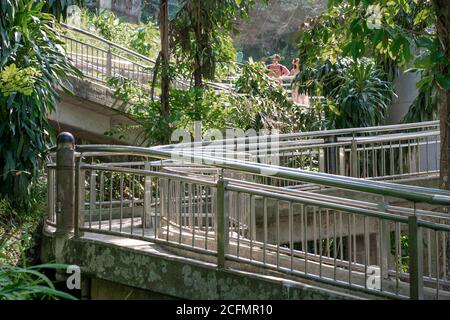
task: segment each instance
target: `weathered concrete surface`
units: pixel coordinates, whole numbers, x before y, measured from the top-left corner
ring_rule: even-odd
[[[82,274],[94,278],[153,292],[162,295],[186,299],[358,299],[358,297],[336,291],[321,288],[282,278],[229,269],[223,270],[217,268],[215,264],[209,263],[175,255],[154,244],[142,241],[106,236],[104,241],[100,241],[101,236],[95,234],[95,238],[86,235],[81,238],[73,238],[65,242],[63,253],[65,263],[81,265]],[[43,236],[42,255],[42,261],[48,261],[54,259],[54,238],[47,232]],[[97,293],[97,297],[106,297],[107,293]]]
[[[59,90],[61,99],[56,111],[49,115],[50,122],[57,132],[68,131],[74,134],[77,139],[77,143],[83,142],[94,143],[105,143],[135,145],[140,145],[142,142],[137,139],[138,135],[141,130],[137,128],[137,122],[130,117],[127,113],[127,106],[125,106],[113,96],[112,90],[107,87],[97,83],[82,79],[70,78],[70,81],[73,87],[73,95]],[[119,126],[123,126],[129,128],[124,134],[114,134],[111,136],[104,134],[112,131]]]
[[[90,299],[95,300],[172,300],[178,298],[160,294],[148,290],[144,290],[137,288],[121,284],[114,282],[96,278],[91,278],[89,286]]]

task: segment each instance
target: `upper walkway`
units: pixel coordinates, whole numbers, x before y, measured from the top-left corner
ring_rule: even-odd
[[[48,163],[49,187],[49,210],[46,223],[49,234],[74,233],[76,239],[88,238],[98,244],[125,242],[132,239],[154,244],[189,263],[205,263],[218,270],[242,270],[254,275],[269,274],[280,279],[289,279],[353,295],[404,298],[450,299],[449,266],[449,218],[450,192],[436,188],[439,169],[439,129],[437,121],[401,125],[276,135],[258,135],[230,137],[149,148],[112,145],[85,145],[73,146],[69,135],[60,135],[56,160]]]

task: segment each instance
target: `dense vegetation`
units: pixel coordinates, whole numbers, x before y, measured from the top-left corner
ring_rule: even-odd
[[[320,16],[305,23],[300,33],[299,52],[305,66],[309,67],[329,61],[333,64],[341,58],[349,57],[356,61],[364,57],[373,59],[377,65],[383,66],[388,81],[393,82],[396,68],[417,73],[422,79],[416,84],[421,93],[413,103],[404,121],[430,120],[436,118],[440,111],[441,127],[441,166],[442,187],[448,188],[448,171],[450,160],[450,155],[448,145],[450,134],[448,122],[450,111],[450,39],[449,35],[450,23],[450,2],[439,0],[409,0],[399,1],[377,0],[354,0],[350,1],[334,0],[328,2],[328,10]]]
[[[0,161],[0,195],[12,202],[15,207],[26,208],[32,200],[29,196],[45,155],[45,151],[51,139],[51,131],[48,124],[47,115],[55,109],[58,99],[57,86],[65,90],[70,90],[65,80],[68,75],[78,75],[79,73],[68,61],[62,48],[58,33],[58,24],[53,15],[43,12],[44,2],[38,2],[31,0],[20,0],[6,4],[2,0],[2,12],[0,26],[0,91],[0,152],[1,156]]]
[[[56,290],[50,280],[38,270],[62,267],[57,265],[37,266],[28,267],[29,256],[24,253],[33,247],[32,235],[42,232],[37,228],[43,217],[45,198],[45,181],[40,178],[47,149],[52,141],[53,135],[47,119],[48,114],[56,109],[59,97],[56,88],[69,91],[70,87],[65,79],[69,75],[81,75],[67,60],[59,36],[59,26],[55,16],[47,11],[51,12],[60,17],[65,16],[67,7],[73,1],[67,1],[1,0],[0,6],[0,134],[0,299],[28,299],[71,298],[71,296]]]

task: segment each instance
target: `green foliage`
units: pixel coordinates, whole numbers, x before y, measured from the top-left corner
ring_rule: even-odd
[[[76,300],[76,298],[69,294],[56,289],[54,285],[47,276],[40,272],[41,269],[64,269],[68,266],[60,264],[51,264],[32,266],[34,267],[23,268],[6,264],[2,264],[0,267],[0,300],[32,300],[37,299],[41,300],[60,299]]]
[[[198,0],[183,0],[179,2],[180,8],[176,16],[171,23],[171,31],[172,47],[178,48],[180,52],[176,55],[187,61],[186,65],[193,75],[195,79],[196,86],[201,85],[202,77],[209,79],[214,79],[216,72],[218,62],[225,63],[236,60],[236,53],[231,44],[230,34],[237,33],[235,22],[239,17],[243,19],[248,18],[248,14],[251,7],[255,4],[255,0],[229,0],[225,1],[221,0],[204,1]]]
[[[74,297],[64,292],[56,290],[54,285],[43,272],[44,270],[61,269],[65,270],[68,266],[59,264],[52,264],[29,266],[36,264],[39,259],[39,251],[40,241],[39,236],[42,231],[40,228],[45,209],[46,185],[46,178],[40,178],[33,189],[31,196],[34,201],[26,208],[27,212],[19,211],[12,206],[10,202],[4,199],[0,199],[0,300],[52,299],[74,299]]]
[[[123,77],[117,77],[110,79],[108,83],[115,89],[114,95],[140,124],[144,128],[145,140],[148,145],[156,144],[162,141],[167,141],[174,129],[185,129],[193,134],[195,120],[201,120],[204,133],[210,129],[241,128],[245,130],[250,129],[276,129],[282,132],[288,132],[314,130],[319,128],[319,121],[317,112],[313,109],[307,109],[294,105],[281,85],[266,75],[267,71],[261,63],[251,63],[243,66],[241,75],[235,84],[235,91],[217,93],[213,90],[195,87],[188,90],[170,89],[169,102],[171,111],[169,116],[160,116],[160,102],[152,99],[149,87]],[[121,133],[120,127],[110,133]]]
[[[69,75],[81,75],[66,59],[58,33],[58,24],[54,17],[50,14],[42,12],[45,3],[31,0],[21,0],[13,2],[2,1],[2,14],[0,18],[0,87],[2,92],[0,99],[0,195],[10,200],[14,206],[25,206],[29,204],[29,196],[38,171],[41,165],[46,148],[50,140],[50,131],[47,119],[47,114],[55,110],[59,98],[56,88],[69,89],[64,79]]]
[[[18,69],[14,63],[13,63],[0,72],[0,90],[4,97],[8,97],[14,93],[19,93],[28,96],[32,94],[34,84],[39,76],[41,76],[37,70],[32,67]]]
[[[328,10],[316,19],[307,22],[298,36],[300,40],[299,46],[300,56],[306,66],[316,65],[318,61],[330,60],[334,64],[339,56],[347,56],[357,59],[363,57],[370,57],[385,68],[389,80],[393,80],[394,76],[393,67],[407,68],[412,66],[424,77],[418,84],[419,89],[425,84],[420,97],[412,106],[412,112],[417,114],[419,107],[432,111],[422,112],[431,116],[437,112],[436,99],[425,99],[423,91],[436,92],[436,88],[450,89],[450,76],[443,66],[450,67],[450,62],[443,52],[443,48],[436,34],[436,12],[432,1],[414,0],[390,1],[386,0],[354,1],[333,0],[328,2]],[[427,85],[436,86],[432,89]]]
[[[160,45],[159,40],[159,32],[156,26],[151,21],[146,24],[135,24],[124,22],[121,18],[116,17],[114,13],[108,10],[102,10],[98,15],[92,14],[85,11],[83,12],[85,23],[83,27],[88,29],[91,24],[100,36],[115,43],[137,52],[143,55],[154,59],[158,54]]]
[[[387,113],[387,109],[394,94],[391,82],[386,80],[386,75],[378,68],[373,60],[365,58],[355,60],[348,58],[338,58],[335,64],[330,61],[320,62],[315,66],[303,68],[295,79],[300,92],[321,97],[317,102],[318,108],[324,111],[326,127],[336,129],[354,127],[374,126],[383,124]]]
[[[160,102],[152,99],[149,88],[134,81],[123,77],[114,77],[107,82],[115,89],[114,96],[125,105],[129,105],[128,111],[138,122],[144,130],[146,144],[151,145],[159,143],[162,141],[167,141],[173,130],[177,128],[189,130],[193,132],[193,124],[196,119],[201,119],[204,131],[210,128],[224,128],[226,125],[226,119],[228,111],[224,107],[227,103],[227,95],[223,94],[217,94],[211,89],[192,88],[189,90],[183,90],[171,89],[169,97],[169,101],[171,108],[171,113],[167,116],[161,116],[160,111]],[[110,133],[117,133],[117,130]]]
[[[276,129],[282,132],[295,132],[319,129],[319,116],[315,109],[308,109],[295,105],[288,96],[286,90],[273,79],[267,75],[267,70],[263,64],[258,62],[254,63],[251,59],[247,64],[242,66],[241,73],[235,84],[235,89],[238,95],[231,95],[232,105],[235,110],[232,114],[232,122],[234,126],[247,129],[251,128],[256,129]]]

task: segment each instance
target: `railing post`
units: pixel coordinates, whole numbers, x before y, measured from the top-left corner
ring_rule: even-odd
[[[106,74],[107,78],[111,78],[112,74],[112,56],[111,47],[112,46],[108,45],[107,57],[106,64]]]
[[[75,141],[73,135],[67,132],[63,132],[58,135],[57,140],[56,171],[56,186],[57,190],[56,209],[56,234],[71,234],[74,230],[75,204]]]
[[[418,225],[418,219],[416,215],[408,217],[408,224],[409,238],[408,242],[409,260],[410,288],[410,299],[418,300],[423,298],[423,260],[422,235],[420,227]]]
[[[85,177],[86,171],[81,169],[82,164],[82,160],[81,156],[76,158],[75,184],[75,216],[74,214],[75,219],[74,224],[75,232],[75,236],[79,237],[83,235],[79,228],[84,226],[85,216]]]
[[[339,147],[338,149],[339,167],[338,174],[342,176],[345,176],[346,174],[345,161],[345,146],[343,147]]]
[[[325,172],[325,150],[324,148],[320,148],[319,151],[319,172]]]
[[[147,175],[144,178],[144,201],[142,217],[142,223],[145,229],[146,228],[151,228],[153,225],[151,217],[151,194],[152,190],[151,187],[151,177]],[[150,170],[150,163],[148,159],[146,159],[145,164],[145,170]]]
[[[332,146],[327,148],[327,173],[333,174],[337,174],[336,161],[336,146]],[[335,143],[337,140],[336,136],[331,136],[326,139],[327,144],[328,143]]]
[[[358,177],[358,169],[359,163],[358,165],[357,146],[357,142],[355,138],[353,137],[351,144],[350,159],[350,176],[353,177]]]
[[[226,183],[223,179],[223,177],[221,174],[217,183],[217,239],[217,264],[219,268],[225,268],[225,254],[227,250],[228,240],[228,217],[225,206],[226,206]]]
[[[55,170],[51,168],[47,168],[47,203],[48,214],[47,219],[52,222],[54,223],[56,218],[55,217],[55,187],[56,189],[55,182]]]

